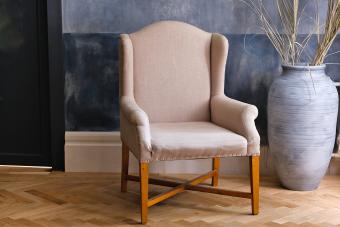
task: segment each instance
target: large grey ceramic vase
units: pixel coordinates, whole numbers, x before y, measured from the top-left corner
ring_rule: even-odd
[[[268,131],[270,152],[272,152],[276,171],[280,181],[283,186],[289,189],[296,190],[313,190],[317,188],[326,172],[330,161],[335,141],[336,127],[338,111],[338,94],[334,84],[330,78],[325,73],[325,65],[319,66],[282,66],[282,75],[275,80],[271,86],[268,98]]]

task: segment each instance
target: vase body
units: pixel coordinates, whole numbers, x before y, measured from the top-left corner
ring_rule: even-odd
[[[338,111],[338,94],[333,82],[325,73],[325,65],[319,66],[282,66],[282,75],[274,81],[270,88],[268,96],[268,135],[270,151],[273,155],[274,163],[277,174],[282,185],[289,189],[303,191],[316,189],[319,185],[328,168],[335,142],[336,127]]]

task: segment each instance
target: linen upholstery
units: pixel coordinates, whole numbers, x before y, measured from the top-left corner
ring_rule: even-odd
[[[224,128],[218,126],[210,122],[180,122],[178,123],[157,123],[151,124],[151,132],[152,136],[151,140],[152,148],[152,160],[160,160],[191,159],[219,157],[234,156],[247,156],[247,141],[244,137]]]
[[[148,162],[156,160],[169,160],[237,156],[244,156],[259,155],[260,139],[254,121],[258,114],[257,107],[228,98],[224,94],[225,67],[228,51],[228,42],[226,38],[219,34],[208,33],[185,23],[172,21],[163,21],[151,25],[133,34],[122,34],[120,42],[120,85],[121,139],[141,162]]]
[[[220,126],[231,130],[243,136],[247,139],[248,148],[247,155],[259,155],[260,149],[260,137],[256,129],[254,121],[258,115],[258,111],[255,106],[240,102],[227,97],[223,95],[217,95],[212,97],[211,102],[212,122]]]
[[[122,96],[120,100],[121,106],[120,122],[121,124],[121,135],[122,141],[129,145],[130,148],[139,160],[151,160],[151,140],[149,120],[147,115],[145,113],[136,103],[133,98],[126,96]]]
[[[134,89],[134,96],[138,104],[148,115],[151,122],[168,122],[191,121],[210,121],[210,56],[211,34],[189,25],[179,22],[159,22],[134,33],[129,35],[133,45]]]
[[[247,155],[259,154],[260,148],[260,137],[256,129],[254,121],[258,115],[258,111],[255,106],[240,102],[227,97],[224,94],[225,69],[228,52],[228,41],[223,35],[217,34],[212,34],[211,53],[211,74],[212,80],[211,103],[211,121],[220,126],[231,130],[245,137],[248,143],[248,150]]]

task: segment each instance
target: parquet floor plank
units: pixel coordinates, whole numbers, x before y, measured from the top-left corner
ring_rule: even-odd
[[[139,187],[137,182],[128,182],[128,193],[120,193],[120,176],[115,174],[71,173],[53,172],[49,174],[7,174],[0,171],[0,226],[30,226],[35,227],[48,226],[52,227],[73,226],[139,226]],[[188,226],[192,227],[221,226],[241,227],[245,226],[258,227],[298,226],[325,227],[340,226],[340,176],[326,176],[318,190],[311,192],[298,192],[286,190],[280,187],[275,179],[263,177],[261,181],[260,200],[260,214],[256,216],[250,215],[250,201],[245,199],[187,191],[150,208],[148,226],[167,227]],[[247,177],[220,177],[219,186],[227,189],[249,191],[249,181]],[[150,186],[150,196],[159,194],[168,188],[158,186]],[[170,180],[176,179],[180,181],[192,178],[192,175],[177,175],[175,176],[162,176]],[[155,177],[163,177],[159,175]]]

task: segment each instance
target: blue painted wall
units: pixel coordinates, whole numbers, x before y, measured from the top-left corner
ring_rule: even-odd
[[[119,130],[119,102],[118,104],[119,89],[118,42],[119,34],[89,34],[68,33],[64,34],[65,58],[65,121],[66,130],[71,131],[94,131]]]
[[[266,37],[258,27],[256,17],[252,14],[250,9],[238,0],[100,0],[63,0],[63,24],[65,55],[65,104],[66,130],[75,131],[106,131],[119,130],[118,83],[118,38],[120,33],[129,33],[155,21],[167,19],[184,21],[190,23],[210,32],[216,32],[224,34],[229,40],[230,48],[226,71],[225,92],[230,97],[256,105],[260,112],[257,122],[257,126],[264,142],[266,138],[266,103],[268,89],[272,82],[280,73],[280,61],[277,54]],[[339,66],[334,65],[328,68],[329,75],[335,80],[340,80]],[[340,55],[334,55],[327,60],[331,62],[340,62]],[[333,49],[340,50],[340,38],[338,38]],[[273,9],[272,0],[267,2],[268,9]],[[325,4],[321,4],[321,11],[325,13]],[[308,30],[308,26],[303,26],[302,33]],[[309,13],[313,10],[313,6],[308,6]]]

